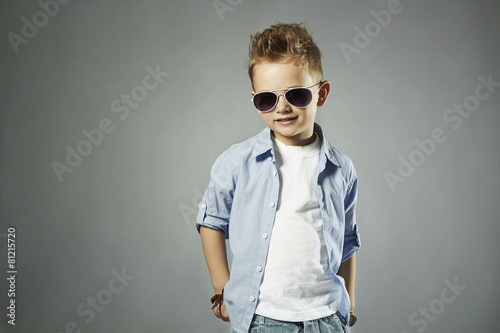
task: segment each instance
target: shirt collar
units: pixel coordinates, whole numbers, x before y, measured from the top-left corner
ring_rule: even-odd
[[[253,156],[257,156],[261,155],[270,151],[274,156],[273,145],[271,138],[271,130],[268,126],[264,130],[257,134],[254,148],[254,152]],[[325,138],[321,127],[316,123],[314,123],[314,130],[318,135],[322,142],[321,146],[320,155],[326,155],[327,159],[340,168],[340,165],[338,161],[332,146]]]

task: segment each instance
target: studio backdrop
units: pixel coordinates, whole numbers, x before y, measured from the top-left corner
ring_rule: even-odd
[[[499,299],[500,133],[500,5],[498,1],[446,0],[297,1],[211,0],[204,1],[116,0],[96,1],[43,0],[37,1],[2,1],[1,16],[0,213],[0,332],[164,332],[211,333],[228,332],[229,325],[217,319],[211,312],[212,287],[195,224],[198,204],[208,183],[210,167],[221,152],[266,128],[251,104],[251,87],[246,68],[250,36],[276,22],[304,22],[323,54],[324,77],[333,85],[326,105],[318,109],[317,118],[328,140],[352,159],[359,175],[357,217],[362,245],[357,255],[356,308],[358,322],[351,332],[389,333],[496,332]]]

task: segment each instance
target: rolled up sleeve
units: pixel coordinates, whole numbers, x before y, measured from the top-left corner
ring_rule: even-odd
[[[342,261],[349,259],[359,248],[361,246],[358,228],[356,221],[356,208],[358,188],[357,185],[358,184],[357,175],[353,169],[352,179],[350,184],[344,201],[345,219],[344,243],[343,248]]]
[[[201,226],[223,231],[226,239],[229,238],[229,223],[233,198],[237,177],[236,173],[237,167],[237,162],[232,158],[231,149],[219,156],[212,167],[210,179],[207,189],[198,207],[199,209],[196,220],[196,225],[198,232]]]
[[[218,214],[216,212],[212,212],[212,215],[207,213],[207,206],[211,204],[213,207],[213,203],[211,203],[207,200],[202,200],[199,205],[199,211],[197,216],[196,225],[198,232],[200,231],[200,227],[203,226],[208,227],[214,229],[223,231],[226,239],[228,238],[229,224],[229,218],[224,215]]]

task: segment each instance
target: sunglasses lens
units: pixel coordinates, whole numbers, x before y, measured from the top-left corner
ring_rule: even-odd
[[[264,112],[269,111],[273,108],[276,103],[277,99],[277,96],[273,93],[269,92],[263,92],[254,95],[253,100],[255,106],[259,111]]]
[[[302,108],[307,106],[311,103],[312,99],[312,93],[309,89],[305,88],[299,88],[295,89],[290,89],[290,90],[286,92],[286,98],[288,102],[296,107]]]

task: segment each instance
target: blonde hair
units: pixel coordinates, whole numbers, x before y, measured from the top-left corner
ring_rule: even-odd
[[[294,63],[298,66],[307,70],[311,76],[319,81],[323,79],[321,52],[313,40],[312,36],[305,28],[303,23],[298,24],[294,23],[287,24],[283,23],[277,23],[252,36],[249,46],[249,54],[248,73],[253,86],[253,71],[255,66],[263,62],[285,62],[290,61]]]

